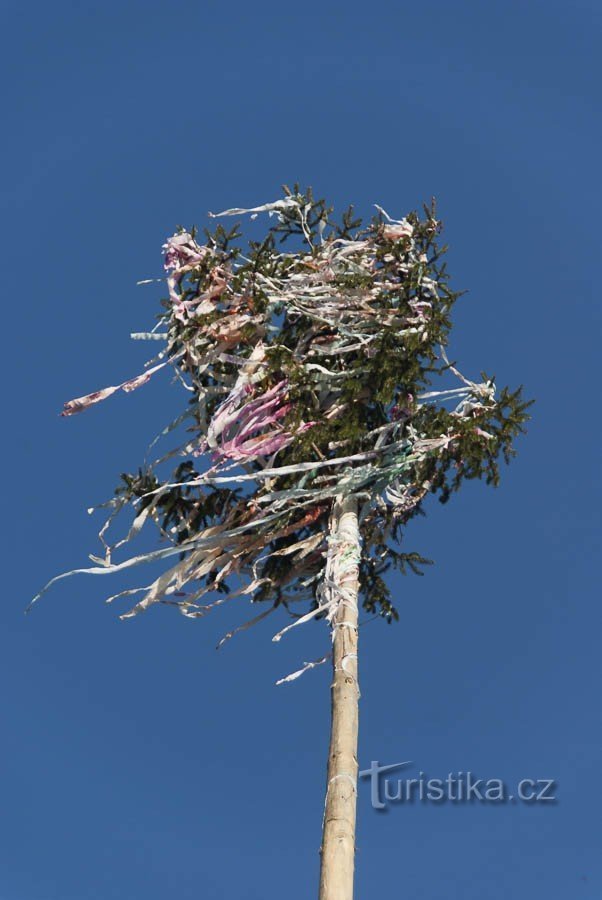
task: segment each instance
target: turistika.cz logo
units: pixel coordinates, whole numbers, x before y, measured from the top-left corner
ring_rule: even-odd
[[[392,804],[403,803],[470,803],[479,802],[493,804],[514,803],[533,804],[557,802],[556,792],[557,782],[553,779],[542,778],[538,779],[526,778],[519,780],[514,789],[509,788],[503,779],[478,777],[470,771],[465,772],[449,773],[446,778],[429,778],[422,770],[416,778],[391,777],[389,773],[414,765],[411,760],[388,765],[380,765],[378,761],[372,761],[370,768],[359,772],[359,778],[370,778],[371,804],[374,809],[383,810]]]

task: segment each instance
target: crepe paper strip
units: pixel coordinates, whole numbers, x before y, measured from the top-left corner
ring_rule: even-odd
[[[222,637],[216,646],[216,649],[220,649],[224,644],[234,636],[239,633],[247,630],[264,619],[275,611],[277,607],[274,605],[245,623],[235,628]]]
[[[130,334],[130,339],[134,340],[159,341],[168,340],[168,333],[160,332],[134,332]]]
[[[132,596],[138,593],[150,590],[153,585],[147,585],[147,586],[135,588],[127,589],[121,591],[106,598],[104,602],[108,604],[111,603],[115,600],[127,596]]]
[[[317,616],[328,612],[329,606],[327,602],[326,604],[320,605],[306,614],[295,620],[295,621],[284,628],[272,637],[272,642],[279,642],[284,635],[294,628],[307,622],[310,621]]]
[[[329,651],[327,654],[320,658],[313,661],[304,663],[303,667],[280,679],[275,682],[276,685],[280,685],[285,683],[289,683],[295,680],[301,676],[306,672],[326,662],[332,658],[332,651]]]
[[[299,195],[290,196],[252,208],[232,208],[216,214],[210,212],[208,215],[213,218],[236,215],[251,214],[250,219],[256,219],[259,213],[264,212],[268,212],[269,216],[276,214],[280,222],[285,222],[285,212],[296,210],[299,216],[299,223],[306,239],[311,246],[312,242],[311,235],[307,223],[307,215],[311,208],[311,204],[304,203]],[[320,238],[322,233],[323,229],[320,233]]]
[[[147,383],[154,373],[165,367],[168,363],[164,362],[135,377],[116,386],[112,386],[69,401],[64,404],[64,408],[61,414],[63,416],[69,416],[80,412],[99,402],[104,400],[119,390],[128,393]]]
[[[252,208],[233,208],[217,213],[208,212],[209,217],[214,218],[227,216],[251,214],[251,218],[255,219],[260,212],[268,212],[270,216],[276,214],[281,217],[283,212],[287,210],[291,210],[299,207],[299,202],[297,198],[293,197],[287,197]]]

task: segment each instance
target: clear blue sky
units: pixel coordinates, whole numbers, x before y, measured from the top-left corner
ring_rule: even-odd
[[[524,383],[537,402],[530,431],[498,491],[472,484],[446,508],[432,502],[428,517],[410,526],[405,545],[437,560],[425,577],[394,580],[400,624],[369,623],[361,632],[362,714],[360,766],[408,759],[433,776],[468,770],[486,777],[558,779],[558,803],[553,806],[396,806],[384,815],[370,810],[368,784],[360,785],[357,898],[530,900],[599,897],[602,890],[600,855],[600,766],[599,413],[600,4],[583,0],[334,3],[58,2],[2,3],[2,239],[5,322],[3,481],[2,732],[0,783],[0,900],[100,900],[222,898],[303,900],[315,895],[327,741],[329,674],[325,667],[279,689],[273,681],[327,649],[325,628],[311,624],[274,646],[272,619],[215,652],[217,638],[250,612],[242,603],[197,623],[160,608],[126,623],[102,603],[107,580],[76,578],[54,589],[28,618],[22,608],[47,578],[97,552],[95,523],[84,510],[109,496],[121,471],[136,467],[156,430],[181,408],[181,391],[160,376],[143,390],[66,421],[56,417],[64,400],[138,373],[147,348],[131,344],[128,334],[152,324],[160,288],[134,286],[138,279],[161,275],[160,243],[177,224],[204,223],[206,211],[275,199],[281,183],[301,180],[342,207],[352,200],[365,213],[374,201],[400,215],[436,194],[451,246],[449,264],[456,286],[470,289],[458,306],[452,352],[471,378],[485,368],[502,383]]]

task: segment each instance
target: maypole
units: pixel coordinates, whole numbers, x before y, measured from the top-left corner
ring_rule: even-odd
[[[131,337],[164,345],[140,375],[67,402],[63,414],[70,417],[120,391],[130,393],[148,382],[154,374],[169,367],[187,392],[187,406],[150,444],[179,432],[179,443],[123,479],[106,506],[110,513],[99,533],[104,552],[89,566],[56,576],[39,594],[64,577],[78,573],[103,576],[162,561],[166,568],[149,584],[126,588],[108,599],[142,596],[121,618],[130,619],[158,604],[170,606],[191,620],[200,619],[229,599],[253,604],[252,617],[226,635],[219,644],[277,612],[293,619],[272,638],[277,641],[292,628],[320,617],[330,627],[331,651],[278,681],[285,684],[332,657],[331,728],[321,854],[320,900],[352,900],[358,759],[358,608],[389,621],[398,618],[384,575],[390,566],[419,573],[424,557],[397,549],[409,523],[432,493],[445,503],[466,479],[481,478],[495,486],[499,480],[499,458],[511,459],[515,440],[529,417],[520,390],[498,392],[493,378],[467,379],[446,356],[452,308],[459,295],[450,288],[434,205],[395,220],[382,209],[364,226],[350,207],[337,222],[328,204],[296,186],[279,199],[250,209],[230,208],[217,216],[269,215],[276,218],[263,239],[240,248],[238,226],[228,232],[221,224],[200,243],[195,229],[178,231],[164,243],[166,293],[156,327]],[[160,547],[118,561],[113,557],[151,521],[159,529]],[[111,528],[120,511],[134,511],[127,534],[116,541]]]

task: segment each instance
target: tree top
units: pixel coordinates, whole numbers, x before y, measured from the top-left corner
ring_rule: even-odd
[[[265,605],[256,620],[281,607],[300,620],[299,603],[309,604],[310,616],[323,614],[320,602],[330,509],[335,498],[352,494],[359,500],[362,541],[360,580],[364,608],[389,620],[397,618],[383,574],[392,566],[421,572],[425,557],[398,549],[405,525],[420,512],[429,493],[446,502],[467,478],[498,485],[500,459],[509,461],[528,417],[521,390],[498,389],[491,374],[472,381],[447,357],[452,309],[460,294],[451,289],[435,204],[396,220],[379,207],[369,222],[362,222],[351,207],[337,220],[328,204],[296,185],[277,200],[251,209],[229,209],[211,218],[269,215],[267,230],[241,247],[239,226],[203,231],[180,228],[163,245],[167,292],[154,330],[132,337],[163,342],[165,346],[138,377],[66,403],[64,416],[84,410],[121,389],[130,393],[161,369],[171,367],[189,397],[185,409],[160,434],[161,440],[184,431],[181,443],[134,473],[125,473],[109,504],[109,523],[124,509],[133,510],[134,520],[126,537],[110,544],[106,524],[100,535],[105,551],[94,567],[75,571],[103,574],[166,559],[168,569],[149,586],[138,589],[143,597],[122,618],[130,617],[156,603],[172,605],[188,617],[201,617],[228,597],[245,596]],[[134,538],[149,520],[159,527],[162,547],[115,563],[113,552]],[[164,472],[172,459],[178,460],[174,473]]]

